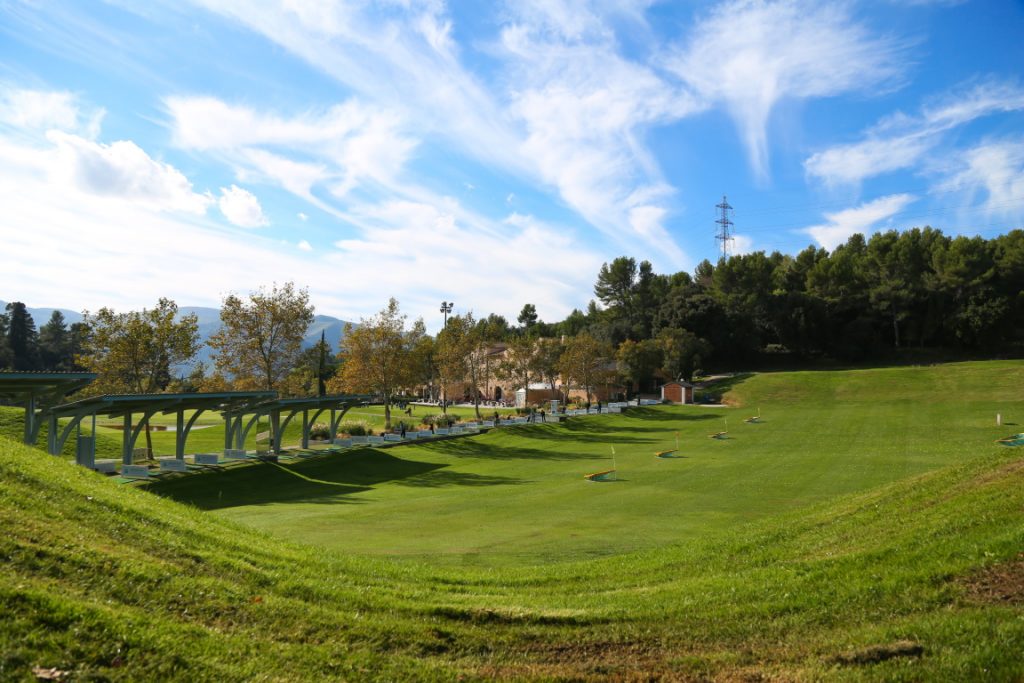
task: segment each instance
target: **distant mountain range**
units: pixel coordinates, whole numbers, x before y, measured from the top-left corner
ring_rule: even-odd
[[[197,316],[200,339],[204,344],[195,358],[210,366],[213,351],[204,343],[220,327],[220,310],[212,307],[181,306],[179,310],[179,317],[193,313]],[[323,332],[327,341],[335,351],[340,350],[340,341],[346,321],[328,315],[316,315],[305,336],[303,346],[310,347],[318,343]],[[48,322],[54,310],[59,310],[63,315],[67,326],[83,320],[81,312],[63,308],[27,307],[35,323],[37,330]],[[4,311],[7,302],[0,301],[0,312]]]

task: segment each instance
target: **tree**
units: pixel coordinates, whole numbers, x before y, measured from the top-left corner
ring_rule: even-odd
[[[20,302],[11,302],[6,305],[7,317],[7,336],[8,344],[12,358],[11,365],[16,371],[29,371],[37,369],[39,364],[38,343],[38,334],[33,320],[24,303]]]
[[[496,370],[496,376],[500,379],[506,379],[511,381],[514,388],[523,388],[528,396],[529,384],[533,375],[533,357],[537,341],[527,335],[510,339],[504,356]]]
[[[464,381],[469,373],[469,357],[472,350],[475,324],[471,314],[449,317],[445,326],[438,334],[435,341],[434,356],[443,398],[442,410],[446,415],[447,407],[448,390],[456,383]]]
[[[637,273],[637,265],[635,259],[626,257],[618,257],[609,264],[605,262],[600,268],[594,290],[595,295],[608,307],[626,307],[630,304]]]
[[[10,347],[8,337],[9,319],[6,314],[0,313],[0,369],[7,369],[13,367],[13,353]]]
[[[73,365],[70,355],[70,336],[63,314],[58,310],[54,310],[49,321],[39,330],[39,344],[41,364],[44,369],[62,371],[71,370]]]
[[[90,339],[90,327],[85,321],[74,323],[70,326],[68,337],[68,357],[70,360],[70,365],[68,369],[74,371],[81,371],[85,369],[83,365],[80,364],[78,359],[84,354]]]
[[[523,307],[517,319],[525,334],[530,334],[532,327],[538,323],[538,316],[535,305],[531,303],[527,303]]]
[[[178,307],[172,300],[161,298],[154,309],[117,314],[110,308],[102,308],[94,315],[85,312],[85,321],[90,329],[90,334],[80,361],[88,371],[97,373],[97,378],[87,389],[92,393],[156,393],[165,389],[171,380],[170,367],[191,361],[200,347],[197,318],[193,313],[176,320]],[[152,453],[151,435],[146,429],[147,447]]]
[[[223,300],[221,311],[221,328],[209,339],[209,345],[215,350],[214,361],[217,371],[232,376],[237,387],[260,387],[268,391],[276,389],[295,367],[302,350],[302,342],[313,319],[314,308],[309,302],[308,289],[296,290],[293,283],[289,282],[278,288],[276,283],[269,292],[264,288],[251,292],[247,303],[232,293]]]
[[[643,382],[653,377],[655,371],[661,367],[663,362],[663,348],[654,340],[647,339],[637,342],[628,339],[620,345],[616,353],[616,359],[619,373],[631,385],[636,384],[643,392]]]
[[[701,367],[702,361],[710,355],[712,348],[708,342],[685,329],[673,328],[664,328],[654,341],[660,349],[662,357],[662,369],[666,378],[675,379],[681,378],[689,382]]]
[[[565,349],[564,345],[560,339],[550,338],[540,338],[535,348],[531,364],[531,370],[534,376],[549,385],[550,390],[554,392],[556,388],[556,382],[560,374],[559,365],[561,356]]]
[[[477,325],[486,326],[488,335],[495,341],[499,341],[509,338],[512,334],[512,329],[509,323],[505,317],[497,314],[492,313],[480,321]]]
[[[560,361],[563,378],[570,386],[575,385],[585,390],[588,403],[590,401],[594,387],[599,384],[608,381],[614,370],[611,347],[607,344],[596,339],[588,333],[584,332],[568,340]]]
[[[342,367],[339,375],[333,379],[327,388],[338,387],[348,391],[374,393],[382,398],[385,408],[385,428],[391,429],[391,401],[401,390],[416,382],[418,366],[421,362],[418,352],[422,340],[426,335],[422,319],[418,320],[407,330],[405,326],[406,316],[400,315],[398,301],[392,298],[383,310],[370,319],[361,319],[358,328],[347,323],[342,341],[344,346]]]
[[[298,355],[294,367],[278,388],[284,393],[292,396],[309,395],[321,396],[325,394],[327,382],[338,372],[338,360],[336,355],[330,350],[330,346],[323,337],[313,346],[303,349]]]

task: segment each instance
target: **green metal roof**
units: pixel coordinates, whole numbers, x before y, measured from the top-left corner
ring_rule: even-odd
[[[53,407],[50,411],[59,417],[88,413],[102,414],[110,417],[114,417],[130,413],[156,410],[165,414],[181,410],[201,409],[228,412],[250,409],[276,397],[276,392],[270,391],[244,392],[190,393],[162,394],[111,394],[91,397]]]
[[[58,399],[83,387],[95,379],[97,375],[93,373],[83,372],[30,372],[18,371],[14,372],[0,371],[0,397],[4,398],[17,399],[23,398],[30,394],[40,397],[48,397],[54,399]]]
[[[299,411],[313,409],[327,409],[360,403],[369,402],[373,397],[373,395],[334,395],[311,397],[285,398],[283,399],[273,398],[254,405],[242,406],[225,411],[226,414],[240,414],[250,412],[268,413],[272,411]]]

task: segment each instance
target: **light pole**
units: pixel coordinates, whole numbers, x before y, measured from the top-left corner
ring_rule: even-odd
[[[441,301],[440,312],[442,312],[444,316],[443,328],[445,328],[447,324],[447,315],[453,311],[454,302]],[[447,404],[446,399],[446,387],[442,384],[441,391],[442,389],[442,410],[445,415],[446,413]]]

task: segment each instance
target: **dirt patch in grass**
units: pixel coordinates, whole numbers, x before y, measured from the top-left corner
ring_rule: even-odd
[[[1024,459],[1020,459],[1009,463],[979,478],[978,483],[984,484],[1010,476],[1020,474],[1024,474]]]
[[[973,602],[988,604],[1010,604],[1015,605],[1024,604],[1024,553],[1019,553],[1016,558],[988,566],[974,573],[963,579],[962,583],[966,590],[967,598]]]
[[[508,661],[496,662],[478,669],[476,673],[486,678],[506,680],[535,679],[587,682],[656,682],[725,681],[731,683],[757,683],[779,678],[763,671],[760,665],[751,661],[753,652],[737,661],[731,652],[725,660],[716,652],[684,651],[661,642],[597,641],[555,642],[539,640],[521,644],[517,654]]]

